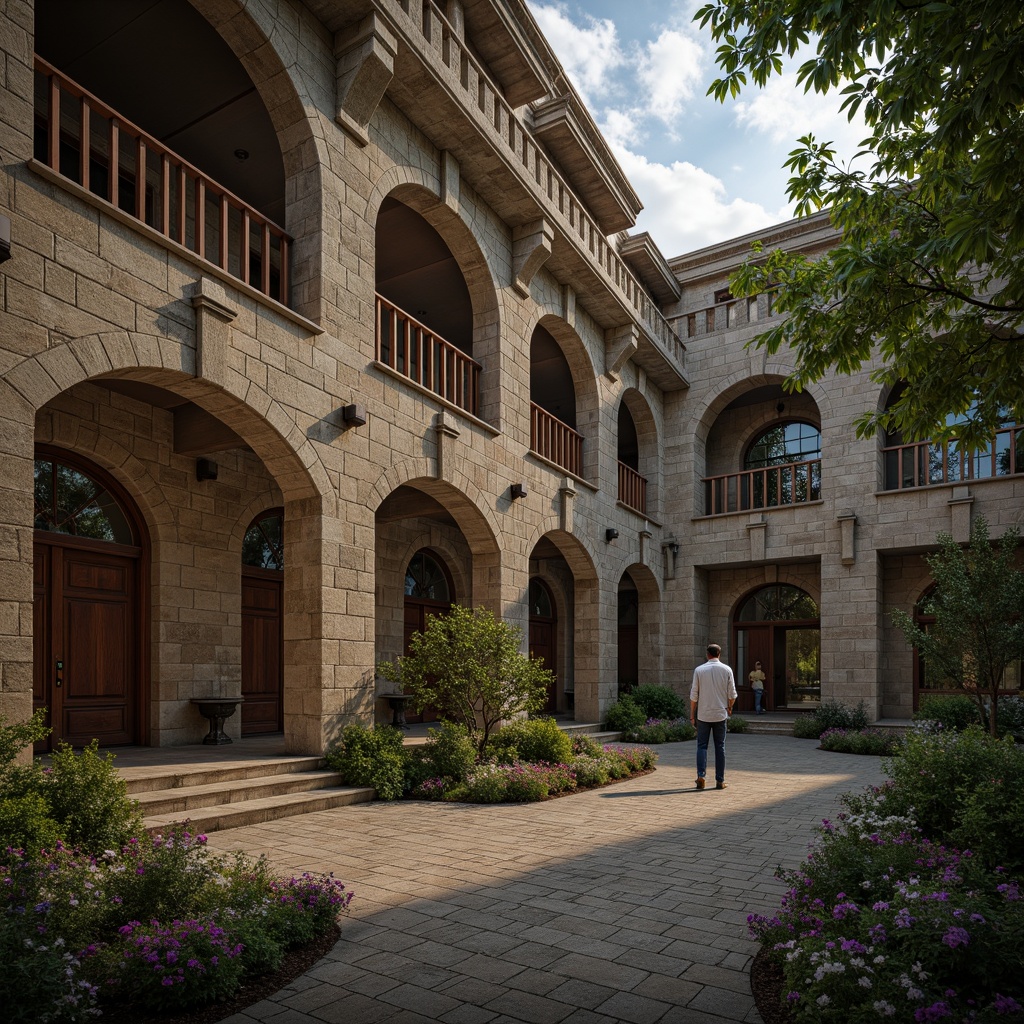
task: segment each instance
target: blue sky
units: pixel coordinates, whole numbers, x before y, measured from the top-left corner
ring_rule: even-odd
[[[645,207],[634,231],[649,231],[667,258],[784,221],[793,214],[786,196],[787,173],[782,166],[796,139],[807,132],[837,143],[841,152],[852,153],[865,132],[838,113],[839,97],[808,95],[795,86],[795,64],[761,91],[751,88],[735,101],[720,104],[705,94],[717,74],[713,40],[691,20],[704,0],[527,0],[533,14],[600,127]]]

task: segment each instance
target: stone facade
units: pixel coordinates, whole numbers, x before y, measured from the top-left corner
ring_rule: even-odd
[[[736,472],[755,432],[781,419],[776,392],[790,365],[744,346],[771,315],[769,299],[715,302],[752,239],[741,239],[666,263],[654,247],[615,233],[634,222],[639,204],[528,13],[518,1],[175,0],[167,30],[192,32],[194,61],[113,86],[48,18],[48,0],[11,0],[0,9],[0,217],[10,220],[11,256],[0,269],[0,712],[21,719],[35,702],[71,708],[74,685],[84,728],[112,708],[100,677],[121,672],[131,692],[120,707],[122,740],[155,745],[197,742],[206,730],[189,699],[240,694],[248,630],[240,578],[245,531],[261,511],[284,508],[281,723],[289,751],[319,751],[347,722],[387,719],[374,664],[402,652],[406,566],[419,550],[441,559],[458,602],[487,607],[530,633],[529,580],[543,580],[553,598],[558,709],[597,722],[618,693],[619,589],[627,574],[639,597],[635,656],[640,679],[684,686],[709,637],[730,648],[737,604],[757,586],[789,582],[820,605],[822,694],[867,701],[876,715],[906,716],[913,707],[912,667],[882,612],[920,597],[917,554],[982,511],[998,531],[1017,519],[1022,477],[884,492],[878,442],[856,440],[852,420],[884,399],[866,374],[830,381],[785,401],[785,414],[821,428],[821,497],[797,505],[707,516],[704,478]],[[123,665],[81,640],[89,683],[67,662],[68,689],[53,690],[72,621],[113,622],[98,597],[80,613],[68,579],[49,578],[40,550],[103,554],[95,542],[37,530],[38,458],[45,456],[93,474],[133,512],[134,641]],[[145,155],[145,190],[132,124],[157,137],[161,118],[190,119],[195,81],[214,91],[224,68],[247,81],[264,133],[242,147],[212,111]],[[543,350],[571,384],[579,460],[539,433],[556,413],[538,388]],[[112,171],[109,118],[92,106],[92,148],[83,144],[80,94],[60,74],[111,106],[132,103]],[[771,229],[766,240],[818,252],[834,242],[821,218]],[[243,162],[261,162],[268,139],[284,178],[279,193],[259,203]],[[209,181],[176,187],[175,137]],[[646,503],[622,499],[621,464],[646,481]],[[622,452],[617,424],[624,404],[636,429],[637,453]],[[277,210],[290,240],[272,244],[260,224]],[[478,372],[471,399],[450,381]],[[219,168],[225,188],[251,205],[217,198]],[[97,12],[101,47],[117,36]],[[57,735],[79,736],[69,718],[54,722]],[[216,479],[197,473],[197,458],[216,463]]]

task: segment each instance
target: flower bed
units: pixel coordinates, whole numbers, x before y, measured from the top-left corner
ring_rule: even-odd
[[[834,752],[886,756],[890,756],[896,753],[902,744],[902,736],[892,730],[831,728],[820,734],[820,749]]]

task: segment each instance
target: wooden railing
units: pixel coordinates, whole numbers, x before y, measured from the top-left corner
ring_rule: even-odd
[[[681,370],[685,351],[683,343],[600,228],[560,175],[540,145],[533,138],[486,71],[433,0],[390,0],[396,13],[402,12],[401,24],[424,52],[428,64],[459,97],[466,110],[473,112],[478,126],[519,170],[544,208],[574,245],[602,272],[609,284],[648,329],[667,357]]]
[[[531,450],[577,476],[582,476],[582,459],[583,439],[580,434],[536,404],[531,403]]]
[[[821,499],[820,482],[821,460],[815,459],[705,478],[705,515],[718,515],[734,512],[798,504]]]
[[[479,400],[479,381],[481,366],[469,356],[378,294],[376,298],[376,357],[378,361],[471,414],[477,415]]]
[[[290,237],[277,225],[37,56],[35,66],[43,98],[36,111],[37,126],[44,141],[38,156],[51,169],[203,259],[281,303],[287,304]]]
[[[618,501],[641,513],[646,515],[646,502],[647,480],[636,471],[620,461],[618,465]]]
[[[730,329],[777,317],[773,305],[773,293],[765,293],[748,298],[734,298],[685,313],[681,319],[685,326],[685,338],[692,338]]]
[[[885,479],[885,490],[901,490],[936,484],[1014,475],[1024,472],[1024,425],[997,430],[993,443],[986,449],[978,452],[969,452],[961,449],[956,440],[944,442],[926,442],[883,448]]]

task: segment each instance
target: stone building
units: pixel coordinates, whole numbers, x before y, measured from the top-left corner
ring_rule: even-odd
[[[886,626],[886,606],[912,607],[928,586],[919,555],[943,528],[963,537],[974,510],[999,527],[1017,517],[1016,432],[1001,432],[990,458],[958,463],[951,452],[854,438],[855,416],[887,399],[864,373],[789,396],[780,389],[789,364],[744,347],[771,314],[769,296],[735,302],[726,284],[752,237],[667,261],[647,235],[629,235],[641,204],[521,0],[9,0],[0,11],[0,467],[0,711],[15,719],[46,705],[56,738],[161,746],[197,742],[206,730],[193,699],[245,696],[232,735],[283,731],[289,751],[316,752],[347,722],[387,719],[376,662],[401,653],[410,633],[451,602],[486,607],[519,626],[558,676],[548,707],[596,722],[626,681],[685,683],[708,638],[720,639],[743,676],[756,657],[769,667],[769,707],[810,707],[821,695],[866,700],[877,717],[907,717],[918,692],[912,653]],[[819,252],[835,240],[821,218],[764,231],[765,241]]]

